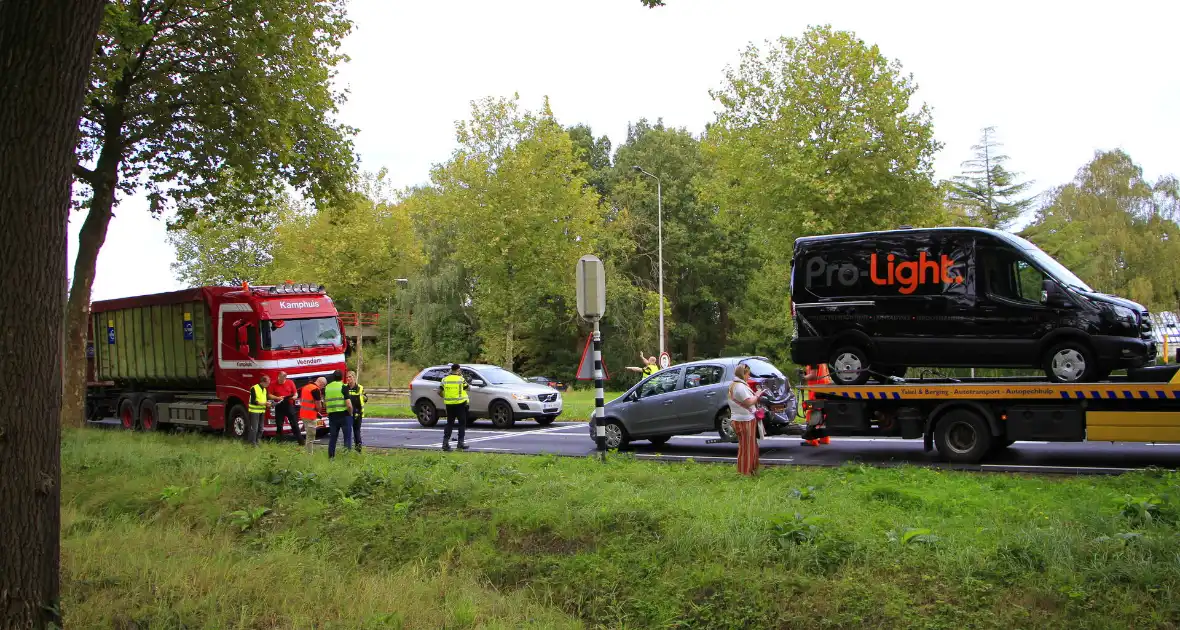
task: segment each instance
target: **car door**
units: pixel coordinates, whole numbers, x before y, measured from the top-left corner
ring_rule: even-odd
[[[723,366],[716,364],[686,366],[682,387],[673,406],[675,417],[672,423],[676,433],[693,433],[713,430],[717,412],[726,402],[728,384],[724,382],[725,370]]]
[[[475,371],[469,368],[461,368],[461,374],[468,383],[469,387],[469,412],[473,415],[486,416],[489,408],[491,395],[490,386],[484,378]],[[483,381],[485,385],[481,387],[473,384],[477,380]]]
[[[635,435],[657,435],[674,433],[674,425],[676,421],[676,400],[679,394],[681,378],[684,370],[679,367],[674,367],[656,373],[640,384],[636,391],[636,400],[630,404],[627,414],[630,419],[631,432]]]
[[[969,340],[969,345],[964,354],[975,359],[969,363],[988,365],[1015,366],[1036,364],[1037,342],[1059,317],[1056,311],[1042,303],[1041,288],[1045,275],[1010,247],[992,246],[979,249],[983,278],[978,303],[977,336]]]

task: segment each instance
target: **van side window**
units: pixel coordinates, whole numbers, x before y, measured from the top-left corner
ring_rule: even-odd
[[[1015,301],[1037,304],[1042,303],[1041,294],[1045,275],[1035,267],[1008,251],[992,249],[984,255],[985,283],[987,292],[995,296]]]

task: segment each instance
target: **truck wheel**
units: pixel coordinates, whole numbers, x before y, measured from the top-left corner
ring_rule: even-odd
[[[418,402],[415,408],[416,417],[422,427],[432,427],[436,425],[438,421],[438,411],[434,404],[429,399],[423,399]]]
[[[139,407],[140,427],[145,431],[155,431],[159,429],[159,419],[157,416],[158,409],[155,400],[151,398],[144,398],[141,402]]]
[[[976,412],[966,409],[954,409],[941,416],[934,429],[934,440],[941,458],[954,463],[978,463],[991,449],[993,438],[986,421]]]
[[[1047,352],[1044,359],[1044,368],[1049,381],[1060,383],[1076,383],[1093,382],[1098,372],[1098,367],[1093,353],[1085,344],[1073,341],[1069,341],[1056,345]]]
[[[230,407],[225,420],[225,431],[226,435],[232,438],[245,440],[246,436],[247,416],[246,409],[241,403],[236,403]]]
[[[515,418],[511,408],[508,404],[502,401],[496,401],[491,406],[489,410],[490,417],[495,427],[502,429],[510,428],[515,422]]]
[[[123,398],[119,403],[118,407],[119,413],[119,417],[122,427],[127,430],[135,430],[138,420],[136,407],[133,401],[129,398]]]
[[[842,346],[832,353],[829,363],[829,370],[830,376],[834,383],[840,385],[860,385],[866,383],[870,376],[869,370],[871,366],[868,355],[863,349],[855,346]]]

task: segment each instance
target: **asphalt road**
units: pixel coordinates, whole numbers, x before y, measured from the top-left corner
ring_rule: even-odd
[[[922,440],[903,440],[899,438],[832,438],[831,444],[819,447],[802,446],[799,437],[767,437],[761,444],[761,463],[767,465],[837,466],[850,462],[884,466],[904,464],[982,471],[1069,474],[1113,474],[1150,467],[1173,469],[1180,467],[1180,444],[1018,442],[979,465],[951,465],[937,461],[936,452],[924,452]],[[597,453],[585,422],[556,422],[544,428],[530,421],[520,421],[512,429],[499,430],[484,419],[466,430],[467,452],[530,454],[552,454],[583,457]],[[707,444],[716,434],[676,436],[660,448],[639,440],[625,448],[638,459],[705,462],[735,464],[737,445],[729,443]],[[368,418],[364,421],[363,438],[366,447],[440,450],[443,433],[443,423],[431,428],[422,427],[415,419]],[[117,420],[111,419],[98,424],[117,429]],[[326,437],[316,442],[326,444]]]

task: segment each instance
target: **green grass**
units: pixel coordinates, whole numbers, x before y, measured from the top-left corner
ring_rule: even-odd
[[[395,397],[370,397],[370,402],[365,406],[366,417],[405,418],[413,418],[414,414],[407,396]],[[562,394],[564,402],[563,412],[559,419],[563,421],[583,421],[588,420],[594,408],[594,390],[573,390]],[[605,400],[609,401],[622,394],[620,392],[607,392]]]
[[[844,628],[1175,628],[1180,622],[1180,533],[1176,525],[1180,475],[1148,471],[1115,477],[1034,477],[946,472],[911,467],[773,468],[756,479],[740,478],[730,466],[653,463],[613,454],[606,459],[407,452],[351,454],[329,463],[322,449],[312,458],[292,446],[269,444],[255,450],[214,437],[69,430],[63,441],[63,606],[67,627],[236,628]]]

